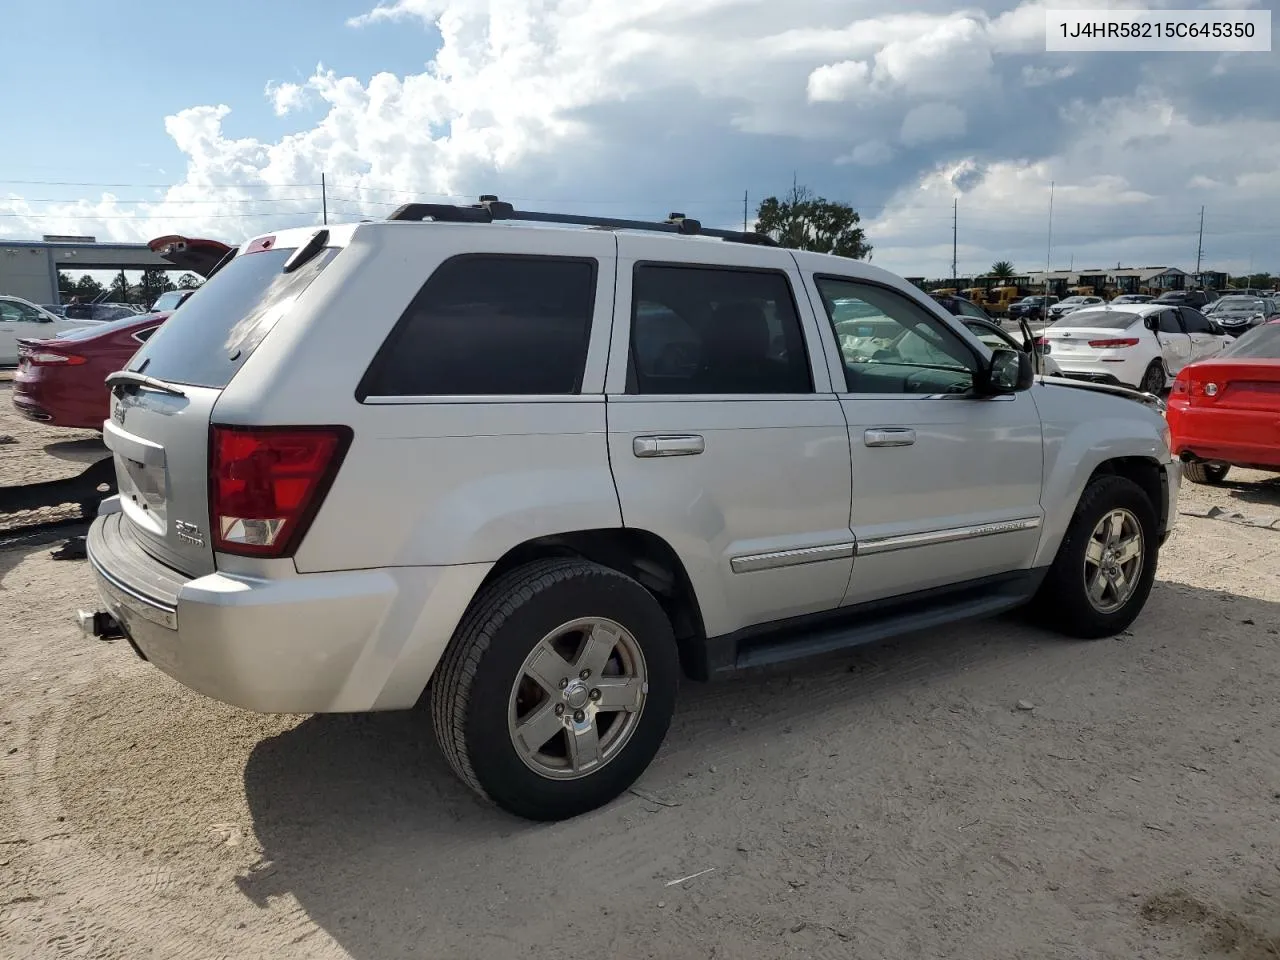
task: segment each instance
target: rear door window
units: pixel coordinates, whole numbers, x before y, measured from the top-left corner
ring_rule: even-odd
[[[201,296],[189,299],[146,343],[130,362],[128,369],[177,384],[217,388],[225,387],[273,327],[287,314],[293,303],[339,252],[339,248],[327,248],[288,274],[282,271],[294,249],[276,248],[236,256],[201,287]]]
[[[1179,317],[1178,308],[1164,310],[1159,314],[1158,323],[1158,328],[1160,333],[1171,334],[1182,334],[1186,332],[1183,327]]]
[[[1181,307],[1180,311],[1186,331],[1192,334],[1196,333],[1211,334],[1212,330],[1207,319],[1197,311],[1188,307]]]
[[[458,256],[442,264],[422,287],[384,343],[358,388],[357,396],[405,396],[570,395],[580,393],[594,309],[597,263],[591,259],[512,255],[478,254]],[[191,307],[186,304],[176,317]]]

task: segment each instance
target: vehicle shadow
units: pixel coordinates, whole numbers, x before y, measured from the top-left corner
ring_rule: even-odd
[[[1229,490],[1229,496],[1234,500],[1244,503],[1271,506],[1280,506],[1280,475],[1260,481],[1251,482],[1245,481],[1234,481],[1229,478],[1221,485]]]
[[[826,872],[815,875],[806,896],[856,882],[854,866],[832,866],[832,850],[844,858],[855,819],[868,819],[860,842],[887,828],[886,849],[897,843],[885,820],[895,794],[925,807],[919,830],[945,828],[927,799],[947,772],[926,757],[958,741],[973,750],[974,776],[996,785],[985,803],[1013,803],[1002,783],[1025,762],[1023,691],[1055,689],[1063,700],[1097,709],[1092,690],[1128,672],[1124,697],[1151,696],[1144,715],[1158,735],[1159,723],[1178,724],[1187,707],[1182,695],[1145,669],[1177,655],[1182,669],[1224,672],[1223,654],[1200,642],[1225,614],[1262,632],[1280,625],[1280,604],[1160,582],[1134,631],[1114,640],[1074,644],[1011,617],[910,637],[711,685],[686,684],[665,747],[633,791],[598,811],[565,823],[533,824],[512,818],[477,798],[453,776],[434,744],[428,716],[419,712],[356,716],[316,716],[254,747],[245,769],[245,790],[263,860],[236,880],[241,892],[258,906],[288,896],[356,960],[441,956],[539,956],[569,942],[575,955],[683,957],[750,953],[752,944],[731,939],[758,915],[761,922],[792,923],[765,876],[715,902],[713,914],[655,915],[667,881],[720,863],[722,877],[743,829],[774,837],[770,858],[785,859],[796,829],[826,851]],[[1087,724],[1113,725],[1117,719],[1088,712],[1056,750],[1071,761]],[[930,884],[973,885],[958,864],[941,864]],[[1062,829],[1099,837],[1095,826],[1066,809]],[[821,810],[842,810],[847,822],[823,824]],[[831,763],[846,767],[837,783],[822,772]],[[1006,746],[991,745],[1001,730],[1013,730]]]

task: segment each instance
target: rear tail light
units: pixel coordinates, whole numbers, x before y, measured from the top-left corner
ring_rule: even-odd
[[[351,441],[351,429],[343,426],[250,428],[213,425],[211,429],[210,473],[211,528],[215,550],[226,553],[262,557],[285,557],[294,553],[331,485]]]
[[[1103,349],[1110,348],[1122,348],[1139,345],[1139,338],[1118,338],[1116,339],[1109,339],[1091,340],[1087,342],[1090,347]]]
[[[86,358],[78,355],[58,353],[46,350],[31,350],[20,352],[20,359],[33,366],[76,365],[82,365],[87,362]]]
[[[1044,336],[1035,337],[1034,344],[1035,348],[1042,354],[1046,354],[1051,352],[1051,348],[1050,341]]]

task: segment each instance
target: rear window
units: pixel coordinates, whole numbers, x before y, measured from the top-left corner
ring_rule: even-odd
[[[129,368],[172,383],[217,388],[225,387],[274,326],[285,316],[296,299],[338,253],[338,248],[327,248],[288,274],[281,272],[294,249],[279,248],[236,256],[201,287],[201,296],[190,298],[147,342],[130,363]]]
[[[1269,323],[1255,328],[1242,336],[1224,350],[1219,356],[1246,359],[1280,359],[1280,323]]]
[[[580,392],[595,302],[596,261],[587,259],[486,254],[457,256],[441,265],[422,287],[383,344],[358,389],[357,396],[570,395]]]
[[[1125,311],[1093,310],[1084,309],[1073,312],[1052,324],[1051,328],[1069,329],[1076,328],[1111,329],[1125,329],[1137,322],[1140,318],[1137,314]]]

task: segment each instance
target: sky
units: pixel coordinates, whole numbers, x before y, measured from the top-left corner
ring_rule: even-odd
[[[1021,269],[1195,264],[1203,206],[1203,266],[1235,273],[1280,269],[1280,44],[1269,53],[1045,53],[1044,3],[1038,0],[924,1],[902,8],[868,0],[354,0],[226,0],[209,7],[121,0],[0,0],[6,43],[0,62],[0,238],[32,239],[51,232],[140,241],[176,231],[234,242],[281,227],[320,222],[323,174],[330,222],[385,216],[401,202],[498,195],[522,208],[650,219],[678,210],[711,226],[742,226],[743,210],[798,183],[860,211],[876,264],[908,276],[950,276],[954,231],[960,276],[982,273],[997,259]],[[1272,8],[1260,0],[1125,2],[1107,6]],[[1056,0],[1054,7],[1103,6],[1102,1]]]

